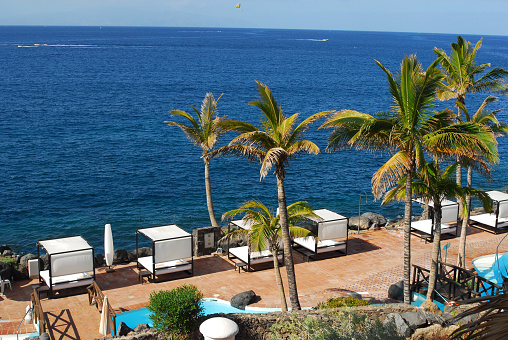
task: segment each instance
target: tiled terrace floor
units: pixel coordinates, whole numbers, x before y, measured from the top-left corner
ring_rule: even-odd
[[[337,257],[322,255],[316,260],[305,262],[300,254],[295,253],[295,267],[301,306],[314,306],[319,302],[331,297],[343,296],[349,293],[362,293],[363,298],[381,300],[385,299],[389,285],[402,279],[403,249],[403,231],[380,230],[356,235],[350,238],[348,256]],[[195,268],[193,277],[189,277],[184,274],[171,274],[161,278],[166,281],[154,283],[144,281],[143,285],[138,282],[138,274],[134,264],[117,266],[115,273],[106,273],[103,267],[97,270],[97,282],[102,289],[117,312],[138,308],[147,305],[150,293],[156,290],[171,289],[184,284],[194,284],[202,291],[205,297],[213,297],[228,300],[237,293],[252,289],[262,299],[255,305],[261,307],[280,307],[280,300],[276,289],[274,273],[271,266],[255,267],[255,271],[238,273],[226,257],[209,257],[194,259]],[[88,298],[84,289],[76,293],[52,299],[45,298],[41,300],[50,328],[50,334],[54,340],[73,339],[94,339],[102,336],[98,333],[100,314],[96,308],[88,305]],[[6,289],[6,295],[0,297],[0,334],[14,334],[18,325],[22,319],[32,291],[32,287],[37,281],[13,282],[13,291]],[[469,267],[471,267],[471,259],[478,256],[495,252],[496,246],[504,235],[494,235],[483,232],[473,232],[468,238],[467,254]],[[412,236],[412,263],[429,267],[432,245]],[[448,260],[455,264],[459,238],[443,239],[443,245],[450,241],[451,246],[448,250]],[[21,332],[31,332],[31,326],[22,325]],[[508,252],[508,242],[504,242],[501,251]],[[286,284],[285,272],[282,267],[283,278]]]

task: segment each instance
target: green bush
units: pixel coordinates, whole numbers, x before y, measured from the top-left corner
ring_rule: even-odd
[[[371,320],[365,315],[360,315],[354,312],[334,312],[324,315],[329,320],[323,320],[312,317],[301,319],[295,316],[292,317],[291,321],[281,321],[272,325],[270,339],[275,340],[279,340],[283,339],[282,333],[285,339],[294,340],[299,340],[303,339],[312,340],[348,340],[352,339],[359,340],[400,340],[405,338],[398,335],[394,323],[383,324],[379,319]]]
[[[203,307],[200,301],[204,295],[193,285],[184,285],[168,291],[164,290],[151,293],[148,309],[154,313],[150,317],[155,329],[160,332],[170,333],[176,335],[183,334],[187,334],[197,329],[199,324],[199,320],[203,315]]]
[[[18,265],[17,264],[16,259],[15,259],[11,257],[6,257],[0,256],[0,262],[3,262],[7,264],[12,268],[17,269]]]
[[[348,307],[363,306],[370,305],[371,303],[365,300],[359,299],[352,297],[342,297],[338,298],[332,298],[330,299],[326,302],[322,302],[317,305],[314,309],[326,309],[344,307]]]

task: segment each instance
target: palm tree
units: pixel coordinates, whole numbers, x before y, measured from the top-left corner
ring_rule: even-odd
[[[273,215],[273,210],[269,209],[260,201],[252,200],[242,204],[238,209],[229,211],[223,214],[223,219],[228,216],[234,216],[245,212],[243,220],[251,225],[250,230],[240,229],[229,234],[228,237],[232,237],[237,233],[243,234],[247,233],[249,236],[251,250],[256,251],[261,251],[269,249],[272,254],[277,285],[279,290],[281,301],[282,311],[287,311],[287,304],[278,260],[279,246],[282,235],[280,224],[280,215]],[[299,201],[288,206],[287,208],[289,227],[289,233],[291,237],[305,237],[313,235],[310,231],[304,228],[295,226],[296,223],[306,218],[319,218],[312,211],[309,205],[304,201]]]
[[[274,172],[277,180],[278,196],[278,201],[286,270],[288,278],[288,285],[292,311],[301,309],[298,296],[289,229],[284,181],[287,167],[290,160],[294,159],[302,153],[318,154],[320,150],[318,146],[311,141],[303,139],[304,132],[308,129],[309,125],[330,112],[322,112],[312,115],[296,126],[299,113],[286,117],[274,97],[268,86],[256,80],[258,90],[260,98],[248,104],[258,107],[261,111],[262,116],[261,129],[247,122],[235,120],[226,120],[221,125],[224,130],[241,132],[241,134],[232,140],[228,145],[217,150],[217,155],[236,155],[261,164],[260,174],[262,179],[267,175],[271,168],[275,168]]]
[[[508,76],[508,71],[496,66],[489,71],[490,63],[476,65],[476,55],[482,44],[482,38],[472,47],[471,43],[458,36],[457,42],[451,44],[451,53],[449,57],[444,50],[436,48],[434,50],[440,60],[441,67],[445,76],[444,80],[437,92],[439,100],[444,100],[455,99],[455,105],[458,111],[457,120],[458,122],[471,120],[467,113],[464,118],[466,103],[466,93],[494,93],[507,95],[507,88],[504,78]],[[459,256],[459,265],[465,266],[465,251],[466,241],[465,234],[467,230],[468,216],[466,215],[463,222],[461,236]],[[457,166],[457,183],[462,184],[462,165]],[[472,174],[472,168],[468,165],[468,186],[471,186]],[[458,200],[462,210],[463,202]]]
[[[211,223],[213,227],[218,227],[214,212],[212,194],[209,164],[212,157],[212,152],[221,134],[226,133],[219,125],[226,117],[217,118],[217,104],[222,95],[216,101],[211,93],[207,93],[202,103],[200,112],[192,104],[191,106],[197,115],[197,120],[190,114],[184,111],[176,110],[171,111],[172,116],[176,115],[186,118],[191,125],[187,125],[173,121],[164,121],[170,126],[178,126],[186,135],[188,139],[201,148],[202,152],[202,156],[205,166],[205,182],[207,206]]]
[[[508,124],[502,123],[499,122],[496,116],[500,111],[500,110],[491,111],[486,109],[487,105],[496,101],[497,99],[492,96],[488,96],[483,102],[477,111],[471,116],[467,108],[459,102],[458,106],[464,114],[466,120],[483,126],[491,130],[494,139],[499,136],[508,135]],[[473,169],[478,171],[486,177],[490,177],[490,171],[488,164],[495,164],[499,162],[497,148],[492,150],[490,155],[486,155],[485,159],[481,159],[477,161],[464,157],[462,159],[462,163],[467,166],[467,187],[472,187],[472,183]],[[469,209],[464,209],[466,210],[463,216],[461,231],[461,236],[459,244],[458,265],[465,268],[466,264],[465,258],[467,229],[469,218]],[[465,198],[465,203],[467,207],[471,207],[471,197],[467,194]]]
[[[329,137],[328,150],[332,151],[354,146],[357,150],[384,151],[394,152],[391,158],[377,170],[372,179],[373,194],[378,198],[398,181],[402,176],[406,175],[405,192],[404,233],[404,302],[409,304],[411,300],[409,287],[411,259],[410,253],[410,227],[411,219],[412,175],[417,166],[424,163],[424,152],[429,151],[436,154],[475,155],[479,149],[484,149],[483,132],[478,126],[468,123],[452,126],[450,112],[446,110],[438,113],[433,110],[436,91],[443,76],[436,67],[439,58],[424,71],[415,56],[406,56],[402,61],[399,74],[395,77],[380,62],[376,61],[386,74],[392,99],[392,109],[388,112],[382,112],[374,116],[352,110],[343,110],[332,115],[320,128],[336,128]]]
[[[486,209],[490,210],[491,206],[491,201],[488,195],[480,190],[460,186],[452,177],[456,170],[458,163],[454,163],[448,166],[444,171],[439,169],[439,164],[435,161],[431,163],[425,162],[415,173],[412,188],[414,195],[425,199],[425,201],[432,201],[434,206],[434,227],[432,257],[428,287],[427,296],[427,301],[431,302],[435,287],[440,249],[441,226],[442,210],[442,200],[446,198],[455,197],[465,198],[465,195],[479,197]],[[383,200],[383,204],[396,200],[405,200],[405,175],[396,187],[387,192]],[[467,212],[467,209],[462,210]]]

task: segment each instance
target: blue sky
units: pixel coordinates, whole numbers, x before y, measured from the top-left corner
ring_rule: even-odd
[[[29,25],[154,26],[217,27],[281,28],[296,29],[348,30],[414,32],[491,35],[508,35],[508,27],[505,23],[508,16],[508,0],[329,0],[246,0],[241,2],[241,9],[234,8],[240,0],[0,0],[0,25]]]

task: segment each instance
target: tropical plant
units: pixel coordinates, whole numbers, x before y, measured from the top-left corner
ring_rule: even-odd
[[[168,291],[168,290],[153,291],[150,295],[148,309],[154,313],[149,316],[155,329],[160,332],[170,333],[174,335],[185,335],[197,329],[200,319],[204,315],[201,300],[204,296],[195,285],[184,285]]]
[[[443,72],[445,77],[437,93],[439,100],[445,100],[454,99],[458,112],[456,118],[457,122],[468,121],[473,121],[471,116],[467,113],[466,106],[466,97],[467,93],[495,93],[505,95],[507,94],[507,88],[504,78],[508,76],[508,71],[499,67],[495,67],[489,70],[490,63],[477,65],[476,60],[476,55],[482,44],[482,38],[472,47],[471,43],[458,36],[457,42],[451,44],[451,54],[448,56],[444,50],[436,48],[434,50],[438,57]],[[468,215],[465,215],[463,220],[458,258],[459,265],[465,267],[465,258],[466,236],[468,221]],[[472,181],[472,172],[475,162],[470,159],[463,160],[460,156],[457,161],[463,161],[464,165],[468,168],[467,186],[471,187]],[[457,166],[456,178],[458,183],[462,186],[462,165]],[[466,204],[470,206],[470,198],[466,198]],[[459,201],[462,211],[464,202]],[[495,158],[488,161],[496,162]],[[480,167],[484,165],[479,164]]]
[[[494,340],[506,338],[506,334],[508,334],[508,294],[501,294],[494,296],[488,296],[476,299],[480,304],[456,316],[452,321],[457,322],[466,317],[481,315],[479,318],[475,317],[470,318],[470,321],[462,325],[451,334],[450,339],[459,339],[470,340],[477,339]]]
[[[497,100],[494,96],[490,96],[485,99],[476,112],[472,115],[470,115],[468,109],[460,103],[458,105],[464,114],[466,121],[470,121],[490,129],[494,138],[508,135],[508,125],[504,123],[500,123],[495,115],[501,111],[498,110],[491,111],[486,109],[487,105],[496,101]],[[488,165],[497,163],[499,160],[496,148],[491,155],[486,155],[486,158],[476,161],[466,157],[461,158],[462,163],[467,167],[467,187],[472,187],[472,182],[473,170],[476,170],[483,174],[485,177],[490,178],[490,170]],[[469,209],[466,209],[463,219],[459,244],[458,265],[465,268],[466,263],[465,259],[467,231],[469,214]],[[471,197],[466,194],[465,201],[465,205],[470,208],[471,205]]]
[[[275,340],[283,339],[298,340],[326,340],[330,339],[339,340],[347,340],[351,339],[360,340],[385,340],[406,339],[402,336],[398,335],[395,325],[393,321],[384,324],[377,318],[371,319],[366,315],[348,311],[326,311],[321,318],[311,317],[302,318],[297,315],[293,315],[289,321],[281,320],[272,325],[271,330],[270,339]]]
[[[280,223],[280,215],[274,215],[272,210],[268,208],[260,201],[252,200],[244,203],[237,209],[229,211],[223,214],[223,218],[230,217],[244,213],[243,220],[250,226],[249,230],[243,229],[239,229],[227,235],[232,238],[237,233],[243,234],[247,233],[249,237],[249,245],[251,250],[256,251],[263,251],[268,249],[272,253],[277,286],[280,294],[282,310],[287,312],[287,304],[278,260],[279,246],[282,235]],[[306,201],[300,201],[287,206],[289,229],[289,235],[292,237],[307,237],[313,234],[310,231],[304,228],[296,226],[297,223],[307,218],[319,218],[312,210]]]
[[[325,302],[321,302],[313,309],[328,309],[344,307],[348,307],[363,306],[370,305],[372,304],[368,301],[352,297],[340,297],[338,298],[331,298]]]
[[[189,121],[190,125],[183,124],[173,121],[164,121],[170,126],[178,126],[186,135],[188,139],[201,148],[202,152],[202,156],[205,166],[205,182],[207,206],[211,224],[215,227],[218,227],[214,212],[212,194],[209,164],[212,157],[212,152],[221,134],[226,133],[221,129],[220,124],[226,117],[217,118],[217,105],[222,95],[216,101],[211,93],[207,93],[202,103],[200,111],[191,105],[197,116],[197,120],[190,114],[184,111],[176,110],[171,111],[172,116],[177,115],[185,118]]]
[[[261,129],[250,123],[236,120],[225,120],[220,126],[225,130],[242,132],[239,136],[235,137],[229,144],[216,150],[218,155],[234,155],[261,163],[260,175],[262,180],[267,175],[271,168],[275,168],[274,172],[277,180],[278,200],[285,264],[288,280],[288,287],[292,310],[301,310],[298,296],[291,245],[284,181],[289,161],[304,153],[318,154],[320,150],[318,146],[311,141],[302,138],[311,123],[330,113],[322,112],[314,114],[296,125],[299,113],[286,117],[274,97],[268,86],[256,80],[258,90],[260,98],[249,103],[259,108],[262,114]]]
[[[477,155],[479,150],[485,150],[485,131],[472,123],[452,124],[451,112],[447,110],[437,112],[433,110],[436,91],[443,76],[436,67],[439,58],[424,71],[415,56],[406,56],[401,63],[400,73],[395,76],[380,63],[376,62],[386,74],[392,99],[392,109],[388,112],[380,112],[376,116],[352,110],[343,110],[332,114],[320,128],[335,128],[329,137],[327,149],[331,151],[354,147],[358,150],[377,151],[381,152],[388,151],[393,153],[389,160],[376,171],[372,179],[372,187],[374,195],[379,198],[384,192],[397,183],[400,178],[405,175],[404,245],[404,302],[410,304],[410,227],[412,211],[411,203],[412,191],[412,175],[414,170],[424,162],[424,155],[426,151],[441,156],[449,154],[458,155]]]
[[[450,164],[445,170],[441,170],[437,162],[428,163],[424,162],[419,169],[415,172],[412,184],[412,190],[414,195],[422,198],[426,201],[432,201],[434,213],[434,228],[432,256],[427,295],[427,299],[430,303],[433,299],[440,251],[442,207],[442,200],[446,198],[457,197],[464,199],[466,195],[480,198],[485,208],[491,210],[491,201],[488,195],[482,191],[471,188],[459,186],[452,176],[456,172],[457,163]],[[406,176],[403,176],[396,187],[387,192],[383,200],[383,204],[396,200],[405,200],[405,190]]]

